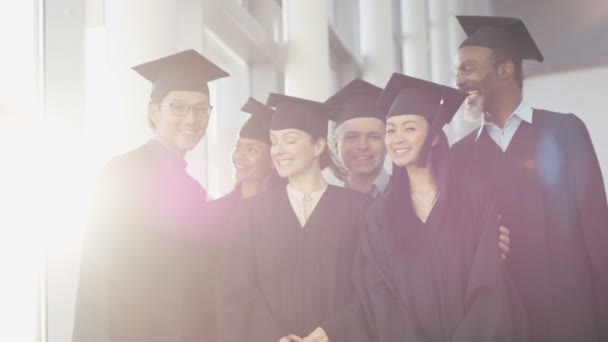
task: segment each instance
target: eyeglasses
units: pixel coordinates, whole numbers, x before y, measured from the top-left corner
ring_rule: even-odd
[[[212,106],[204,105],[205,104],[190,105],[185,103],[179,102],[174,102],[170,103],[160,103],[161,106],[169,106],[171,110],[172,115],[176,117],[183,117],[187,115],[190,110],[197,117],[201,118],[210,116],[210,114],[213,108]]]

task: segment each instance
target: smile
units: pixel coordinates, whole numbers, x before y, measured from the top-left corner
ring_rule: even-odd
[[[190,135],[194,135],[199,133],[200,131],[201,130],[184,129],[179,129],[179,132],[185,134]]]
[[[369,160],[373,158],[373,156],[361,155],[356,155],[351,159],[358,160]]]
[[[403,148],[399,149],[393,149],[393,153],[396,155],[401,155],[406,154],[411,151],[411,148]]]
[[[293,161],[293,158],[290,158],[286,159],[276,159],[275,161],[278,166],[283,167],[290,165]]]

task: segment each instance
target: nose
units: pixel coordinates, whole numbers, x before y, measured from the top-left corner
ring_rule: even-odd
[[[466,77],[459,71],[457,71],[456,74],[456,83],[458,88],[460,89],[464,89],[466,84]]]
[[[270,150],[270,154],[273,159],[279,156],[283,153],[283,150],[280,144],[278,143],[271,145]]]
[[[367,138],[363,136],[361,136],[357,141],[357,143],[356,148],[359,150],[365,150],[369,149],[369,142]]]
[[[390,145],[399,145],[405,142],[406,138],[405,138],[403,133],[399,132],[396,132],[396,133],[389,137],[388,135],[386,138],[386,147],[390,149]]]
[[[196,117],[198,116],[194,114],[192,107],[190,107],[184,116],[182,122],[187,123],[196,123],[201,121],[199,117]]]
[[[232,156],[233,161],[241,161],[243,158],[243,156],[240,150],[238,148],[234,150]]]

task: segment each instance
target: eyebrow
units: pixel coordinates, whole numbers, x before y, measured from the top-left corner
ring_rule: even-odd
[[[468,66],[475,66],[478,64],[474,61],[470,60],[467,60],[463,61],[459,64],[454,66],[454,69],[455,71],[463,67]]]
[[[209,103],[207,101],[203,100],[196,101],[194,102],[190,102],[186,100],[178,98],[172,98],[174,99],[170,99],[166,102],[173,103],[187,104],[192,106],[201,105],[209,105]]]
[[[408,120],[398,124],[400,126],[407,125],[405,124],[412,123],[417,124],[419,123],[415,120]],[[397,124],[389,122],[387,122],[387,125],[397,126]]]
[[[301,134],[299,132],[295,131],[288,131],[284,133],[283,136],[294,136],[299,137]]]

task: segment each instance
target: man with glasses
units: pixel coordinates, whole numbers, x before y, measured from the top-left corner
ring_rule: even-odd
[[[216,259],[213,236],[205,227],[204,213],[205,189],[186,172],[185,155],[197,145],[206,132],[212,107],[207,83],[229,75],[192,49],[133,67],[135,71],[153,83],[148,111],[148,120],[154,131],[154,138],[146,144],[111,161],[100,174],[92,216],[84,241],[74,326],[73,341],[179,341],[214,340],[215,324],[213,282],[200,280],[214,272],[213,263]]]

